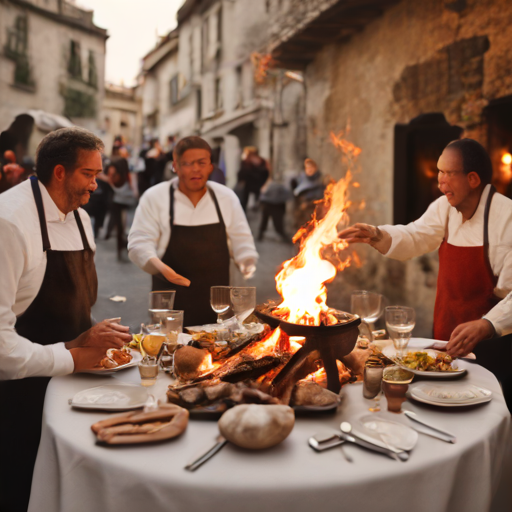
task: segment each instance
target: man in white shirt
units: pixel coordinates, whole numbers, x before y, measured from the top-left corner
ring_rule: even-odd
[[[17,511],[27,509],[33,468],[39,442],[42,410],[46,388],[50,377],[76,372],[92,367],[100,361],[109,347],[119,347],[131,339],[128,328],[107,320],[91,327],[91,307],[96,300],[97,282],[94,260],[94,239],[88,214],[78,207],[86,204],[96,187],[95,177],[102,170],[101,151],[103,147],[102,141],[86,130],[73,128],[54,131],[41,141],[37,151],[37,175],[0,195],[0,340],[0,510]]]
[[[130,259],[139,267],[153,276],[152,290],[176,290],[174,309],[184,310],[184,324],[188,326],[215,322],[216,316],[210,305],[210,286],[229,286],[229,264],[231,255],[245,277],[250,278],[254,273],[258,257],[253,238],[243,210],[235,193],[225,186],[207,180],[213,169],[211,158],[212,151],[208,143],[199,137],[191,136],[180,140],[174,149],[174,167],[179,177],[150,188],[141,198],[129,235],[128,251]]]
[[[439,188],[444,195],[432,203],[421,218],[405,226],[371,226],[359,223],[338,234],[350,243],[368,243],[385,255],[395,259],[406,260],[439,248],[440,265],[434,319],[434,338],[447,341],[447,352],[454,357],[461,357],[475,350],[479,363],[491,370],[501,382],[509,410],[512,405],[512,335],[512,225],[512,200],[496,192],[491,184],[492,164],[484,148],[475,140],[463,139],[452,142],[446,147],[438,161],[438,176]]]

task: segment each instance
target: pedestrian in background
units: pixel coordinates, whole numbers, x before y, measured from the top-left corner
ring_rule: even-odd
[[[270,218],[271,218],[275,229],[282,240],[286,243],[291,243],[291,239],[284,227],[284,222],[286,210],[286,202],[294,197],[289,189],[281,183],[274,181],[270,178],[263,187],[260,195],[261,217],[257,240],[261,241],[266,230]]]
[[[314,213],[317,201],[323,199],[325,188],[325,180],[315,161],[310,158],[306,158],[304,162],[304,171],[297,176],[292,182],[292,187],[295,198],[295,227],[298,229],[311,219],[312,214]]]
[[[260,156],[256,147],[250,146],[244,148],[242,163],[237,178],[238,179],[235,191],[239,197],[244,211],[246,211],[250,195],[254,194],[256,202],[259,198],[261,189],[269,177],[269,172],[267,162]]]

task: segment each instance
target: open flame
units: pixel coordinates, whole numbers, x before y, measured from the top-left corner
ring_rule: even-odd
[[[349,246],[344,240],[340,240],[337,235],[340,225],[348,225],[349,218],[346,212],[351,203],[347,197],[352,178],[351,169],[362,149],[342,138],[343,134],[337,135],[331,132],[331,141],[342,153],[342,158],[348,167],[345,177],[328,185],[320,205],[325,212],[322,218],[317,219],[315,213],[311,221],[299,230],[293,240],[300,240],[300,251],[298,255],[284,263],[276,278],[276,289],[284,300],[272,313],[289,322],[305,325],[333,325],[338,321],[332,309],[327,306],[327,284],[333,280],[338,272],[350,265],[352,256],[346,256],[343,260],[338,254]],[[329,253],[329,259],[324,258]]]

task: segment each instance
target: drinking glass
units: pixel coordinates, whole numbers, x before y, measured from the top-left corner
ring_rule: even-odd
[[[386,299],[383,295],[363,290],[353,291],[351,295],[351,312],[357,315],[361,318],[363,326],[368,330],[369,341],[374,342],[373,334],[374,324],[382,314],[386,303]]]
[[[157,357],[160,352],[163,343],[166,342],[166,335],[161,330],[161,324],[151,324],[147,325],[141,324],[142,335],[140,345],[140,350],[143,357],[150,356]]]
[[[376,412],[380,411],[380,397],[382,389],[383,365],[375,365],[368,363],[364,366],[363,383],[363,397],[367,399],[374,399],[374,405],[368,409],[371,412]]]
[[[169,290],[165,291],[154,291],[149,293],[149,312],[152,324],[162,323],[164,318],[166,318],[169,311],[173,310],[176,291],[174,290]]]
[[[414,377],[413,373],[398,366],[392,366],[384,369],[382,379],[382,387],[388,403],[388,411],[396,413],[400,413],[401,411],[402,404],[406,399],[406,393],[410,384]]]
[[[158,363],[156,357],[149,356],[145,356],[138,366],[141,378],[141,385],[145,387],[149,387],[155,385],[158,374]]]
[[[168,354],[173,354],[177,348],[178,342],[178,338],[179,334],[183,332],[183,324],[184,312],[180,310],[171,310],[168,315],[164,320],[163,324],[161,328],[161,332],[165,334],[166,338],[166,348]]]
[[[231,302],[234,313],[239,323],[242,324],[245,319],[253,312],[256,305],[256,287],[232,287],[230,291]]]
[[[227,286],[212,286],[210,292],[210,303],[213,310],[218,316],[217,322],[220,323],[223,321],[222,316],[230,310],[231,304],[231,287]]]
[[[413,308],[401,306],[388,306],[385,311],[386,326],[390,337],[392,340],[399,357],[402,357],[404,350],[407,346],[411,336],[412,331],[415,326],[415,312]]]

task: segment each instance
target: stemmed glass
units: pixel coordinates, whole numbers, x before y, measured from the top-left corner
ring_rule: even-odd
[[[231,306],[231,287],[227,286],[212,286],[210,293],[210,303],[213,310],[218,316],[217,322],[222,324],[222,315],[227,312],[228,312]]]
[[[243,322],[254,310],[256,306],[256,287],[232,287],[230,293],[232,308],[241,328]]]
[[[390,306],[385,308],[385,317],[387,330],[390,337],[393,341],[398,357],[403,357],[403,351],[407,346],[411,336],[412,331],[415,326],[415,312],[413,308],[401,306]]]
[[[363,325],[368,329],[368,337],[370,342],[374,342],[373,333],[374,324],[382,314],[387,300],[383,295],[363,290],[355,291],[351,294],[351,312],[357,315],[361,318]]]

